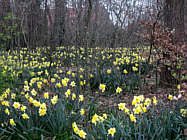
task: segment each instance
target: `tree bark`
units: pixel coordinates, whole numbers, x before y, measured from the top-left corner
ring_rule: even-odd
[[[184,25],[185,39],[186,44],[187,42],[187,0],[185,0],[184,3]]]
[[[41,17],[40,0],[33,0],[29,7],[29,12],[27,17],[28,23],[27,22],[28,26],[28,35],[29,45],[32,49],[33,47],[36,48],[34,47],[39,46],[41,45],[39,40],[41,39],[41,22],[42,24]]]
[[[55,17],[54,28],[53,28],[54,30],[52,36],[53,39],[54,37],[54,41],[56,45],[57,46],[61,46],[65,44],[65,23],[66,7],[66,0],[55,0]]]
[[[178,41],[183,42],[185,40],[184,33],[184,27],[185,23],[184,18],[184,13],[186,13],[184,5],[185,2],[186,4],[186,0],[179,0],[181,1],[175,0],[166,0],[165,3],[164,11],[165,13],[164,12],[165,18],[165,23],[167,27],[169,27],[172,31],[174,28],[175,32],[175,36],[177,43]]]

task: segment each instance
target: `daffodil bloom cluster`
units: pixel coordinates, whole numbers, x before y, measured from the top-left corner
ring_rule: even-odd
[[[85,133],[84,131],[79,129],[76,123],[74,123],[76,122],[72,123],[72,127],[75,134],[79,135],[79,137],[85,139],[87,134],[86,135],[86,131]]]
[[[130,51],[129,53],[128,51],[125,47],[124,49],[121,57],[117,56],[116,55],[116,59],[117,60],[113,61],[113,63],[115,66],[119,66],[125,64],[129,65],[132,64],[135,66],[132,66],[132,70],[135,72],[138,71],[138,63],[136,62],[144,62],[145,60],[145,58],[140,56],[140,55],[137,54],[139,53],[134,53],[133,51],[132,55]],[[127,74],[128,72],[125,68],[123,71],[124,74]],[[130,52],[131,58],[129,55]],[[137,52],[139,51],[137,48]]]
[[[68,78],[64,78],[63,80],[62,78],[62,84],[65,88],[68,84],[69,80]]]
[[[54,106],[58,101],[58,95],[54,96],[51,100],[51,102]]]
[[[148,107],[150,106],[152,102],[150,98],[144,98],[144,96],[142,95],[138,95],[140,96],[134,96],[133,100],[132,101],[132,105],[134,106],[132,110],[128,109],[125,105],[127,104],[123,103],[119,103],[118,106],[119,110],[126,112],[124,113],[128,115],[129,115],[130,120],[134,122],[136,122],[136,117],[135,115],[143,114],[143,113],[147,112]],[[153,98],[153,104],[156,105],[157,105],[157,100],[155,96]]]
[[[180,111],[183,117],[185,117],[187,114],[187,109],[181,109]]]
[[[65,77],[62,80],[62,82],[59,82],[60,77],[58,74],[54,74],[54,78],[48,79],[50,78],[37,77],[36,76],[41,74],[45,72],[47,76],[49,71],[45,70],[32,74],[35,77],[31,78],[30,82],[28,81],[24,81],[24,85],[23,90],[18,94],[12,93],[11,94],[10,89],[6,89],[6,90],[0,97],[0,105],[4,106],[3,107],[3,108],[0,106],[0,110],[1,109],[4,109],[4,113],[8,116],[12,117],[15,114],[10,114],[14,111],[16,112],[16,115],[20,115],[20,120],[21,118],[26,120],[31,118],[34,110],[37,110],[38,115],[41,117],[46,115],[48,109],[46,103],[50,105],[55,105],[57,104],[59,99],[58,95],[55,95],[55,93],[46,91],[42,91],[44,90],[43,86],[49,87],[48,83],[50,86],[54,86],[57,88],[61,87],[60,84],[64,86],[65,87],[67,87],[70,80],[69,78]],[[71,93],[71,91],[76,85],[76,84],[73,80],[70,85],[71,87],[64,92],[66,96],[70,96],[71,94],[72,100],[74,100],[78,97],[75,93]],[[15,126],[16,124],[14,118],[10,118],[10,122],[9,120],[10,125]],[[84,96],[80,94],[78,98],[79,103],[84,101]],[[16,101],[16,96],[19,96],[24,101],[22,105],[20,102]],[[83,132],[84,131],[80,130],[79,135],[82,139],[83,138],[85,137]],[[83,108],[80,110],[80,114],[83,115],[85,114],[85,110]],[[72,77],[75,76],[75,73],[72,73]],[[9,99],[10,100],[12,101],[10,103]],[[83,68],[82,71],[84,71]],[[29,114],[27,113],[30,112]],[[13,111],[12,110],[13,107]]]
[[[39,111],[39,115],[42,116],[46,115],[47,108],[45,103],[42,103],[40,106]]]
[[[102,114],[104,115],[100,116],[96,114],[95,113],[92,117],[92,118],[91,122],[95,125],[96,125],[98,121],[99,123],[105,121],[103,120],[107,119],[107,114]]]
[[[145,100],[143,95],[138,95],[140,96],[134,96],[134,98],[132,102],[132,105],[134,105],[133,112],[134,114],[138,114],[147,112],[147,108],[151,105],[151,99],[147,98]],[[154,99],[154,103],[157,103],[156,98],[155,96]]]

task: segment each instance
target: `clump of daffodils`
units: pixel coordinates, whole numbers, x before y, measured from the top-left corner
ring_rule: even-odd
[[[58,95],[54,96],[51,100],[51,102],[54,106],[58,101]]]
[[[74,123],[72,123],[73,130],[75,134],[79,135],[79,137],[85,139],[87,134],[86,133],[85,131],[79,129],[75,121]]]
[[[43,102],[40,106],[39,111],[39,115],[42,116],[46,115],[47,109],[45,102],[44,104]]]
[[[183,117],[185,117],[187,114],[187,109],[181,109],[180,111]]]
[[[100,116],[96,114],[93,115],[92,118],[91,122],[95,125],[98,123],[96,122],[104,122],[105,119],[107,119],[107,114],[104,113],[102,116]]]
[[[155,96],[154,96],[152,100],[149,98],[144,98],[144,96],[142,95],[138,95],[140,96],[134,96],[133,100],[132,101],[132,105],[134,106],[132,110],[128,109],[125,105],[127,104],[123,103],[119,103],[118,106],[119,110],[126,112],[124,113],[130,116],[129,117],[132,122],[136,122],[136,115],[142,114],[146,112],[147,112],[148,107],[152,104],[152,101],[154,105],[157,105],[157,100]]]

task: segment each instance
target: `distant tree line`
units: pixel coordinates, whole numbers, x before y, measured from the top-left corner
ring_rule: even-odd
[[[176,35],[180,41],[186,41],[187,29],[187,4],[186,0],[180,0],[180,3],[175,0],[165,0],[164,2],[159,0],[155,1],[156,0],[0,0],[0,25],[6,24],[6,28],[17,25],[17,27],[9,32],[1,26],[0,31],[5,34],[11,34],[9,39],[4,40],[0,37],[1,43],[6,41],[6,48],[11,49],[18,47],[25,47],[32,48],[46,46],[68,46],[72,45],[77,46],[85,46],[94,47],[98,46],[105,47],[124,47],[133,46],[142,41],[137,35],[137,32],[141,32],[142,29],[139,24],[141,20],[154,20],[158,12],[162,9],[164,9],[163,15],[166,16],[162,19],[170,29],[176,28]],[[11,12],[11,19],[8,20],[3,17],[8,16]],[[14,32],[20,32],[20,35],[14,35]]]

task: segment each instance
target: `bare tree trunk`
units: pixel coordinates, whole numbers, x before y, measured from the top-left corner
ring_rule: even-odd
[[[43,33],[42,31],[44,37],[43,38],[43,43],[45,46],[49,45],[50,29],[49,31],[50,27],[49,26],[52,26],[51,23],[52,25],[52,21],[50,15],[50,9],[48,5],[47,4],[48,0],[45,0],[44,3],[44,7],[45,7],[43,15],[43,30],[42,28]],[[48,21],[49,19],[50,24],[48,27]]]
[[[61,46],[65,44],[65,23],[66,7],[66,0],[55,0],[55,19],[53,31],[52,38],[54,38],[54,42],[53,43],[55,42],[56,46]]]
[[[164,8],[165,12],[164,16],[165,14],[165,22],[167,26],[171,29],[175,29],[175,37],[177,42],[179,41],[183,42],[185,40],[184,31],[185,22],[184,21],[184,16],[186,11],[185,10],[185,6],[186,0],[179,0],[181,1],[175,0],[166,0],[165,2],[165,6]]]
[[[1,20],[6,16],[7,16],[10,11],[11,13],[10,5],[10,1],[6,0],[0,0],[0,20]]]
[[[82,40],[83,36],[83,32],[82,29],[83,25],[81,20],[82,20],[83,9],[82,2],[83,4],[83,0],[79,0],[78,5],[78,9],[76,9],[76,11],[78,14],[77,18],[76,31],[76,47],[78,44],[78,46],[82,45],[83,39]]]
[[[39,46],[41,45],[39,40],[41,39],[41,13],[40,4],[40,0],[33,0],[29,7],[29,13],[27,17],[28,21],[28,35],[29,45],[32,49],[33,47],[36,48],[34,47]]]
[[[83,40],[85,51],[85,58],[88,59],[88,49],[90,41],[88,27],[89,29],[91,19],[92,11],[93,2],[92,0],[88,0],[87,4],[86,2],[87,8],[87,13],[85,17],[85,21],[84,32],[84,42]],[[89,78],[88,71],[89,71],[87,61],[88,63],[88,60],[84,61],[86,62],[86,67],[85,72],[86,70],[86,80],[87,82]],[[87,83],[88,89],[90,89],[90,85],[88,84]]]
[[[92,28],[90,32],[91,32],[91,39],[89,45],[89,46],[93,48],[93,45],[95,48],[96,44],[96,36],[98,36],[97,33],[98,33],[97,28],[98,30],[98,21],[99,23],[98,16],[99,12],[97,11],[100,11],[99,6],[99,0],[95,0],[94,9],[94,13],[93,11],[94,15],[94,19],[95,17],[94,22]]]
[[[84,39],[83,43],[87,43],[88,39],[87,41],[88,33],[88,28],[90,23],[92,11],[92,0],[88,0],[88,2],[86,1],[87,10],[85,14],[84,23],[85,23],[84,26],[84,32],[82,33],[84,33],[83,37]]]
[[[185,0],[184,3],[184,25],[185,39],[186,44],[187,42],[187,0]]]

